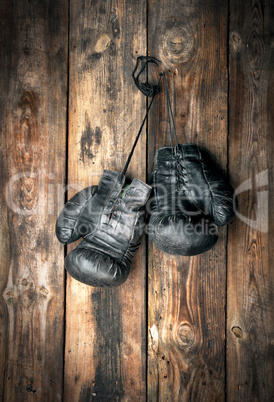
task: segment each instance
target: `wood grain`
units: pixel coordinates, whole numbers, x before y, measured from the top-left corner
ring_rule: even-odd
[[[273,59],[273,34],[274,2],[270,1],[263,2],[259,1],[230,1],[230,8],[230,93],[229,148],[231,177],[239,194],[239,217],[229,231],[228,254],[228,291],[227,342],[227,401],[270,401],[274,400],[273,341],[273,292],[274,286],[273,263],[273,248],[271,240],[273,236],[273,186],[269,187],[273,180],[273,87],[274,68]]]
[[[137,56],[146,54],[146,2],[142,0],[134,2],[111,1],[101,2],[82,1],[71,3],[70,22],[70,68],[69,91],[69,139],[68,160],[69,184],[74,187],[69,193],[69,197],[80,188],[99,183],[104,168],[121,172],[145,113],[145,98],[136,88],[131,76]],[[141,247],[136,256],[127,282],[119,288],[111,289],[102,289],[92,288],[79,283],[67,276],[65,374],[65,401],[85,401],[141,400],[145,397],[146,377],[146,312],[145,303],[146,289],[145,270],[146,266],[145,247]],[[137,147],[129,169],[128,180],[137,177],[144,180],[146,175],[146,138],[144,132]]]
[[[0,325],[0,376],[1,400],[8,401],[57,401],[62,399],[64,283],[62,247],[58,243],[54,235],[56,214],[56,200],[60,198],[65,199],[61,189],[64,182],[66,137],[66,83],[67,61],[67,1],[58,0],[45,2],[29,1],[2,1],[0,8],[1,34],[0,42],[1,84],[0,103],[1,117],[1,224]]]
[[[0,1],[0,89],[1,131],[0,224],[0,401],[7,401],[188,401],[274,401],[273,340],[273,249],[271,241],[274,234],[273,185],[274,69],[273,56],[274,0],[212,0],[201,0],[71,1],[63,0],[4,1]],[[159,251],[152,243],[148,242],[148,283],[146,276],[146,238],[136,256],[127,282],[119,288],[106,290],[87,287],[67,276],[65,296],[63,248],[54,236],[55,221],[64,204],[67,166],[70,197],[84,187],[98,183],[104,168],[121,171],[145,112],[146,101],[134,85],[131,75],[137,56],[147,53],[162,60],[161,68],[166,72],[180,143],[196,143],[212,152],[238,192],[239,205],[238,216],[228,229],[220,229],[218,242],[214,249],[200,256],[188,258],[170,256]],[[148,137],[143,133],[130,166],[128,179],[150,177],[156,148],[170,144],[165,97],[162,92],[156,99],[150,115]],[[148,69],[149,81],[158,82],[156,68]],[[68,141],[66,145],[66,114],[69,100]],[[66,328],[64,328],[64,303],[66,303]],[[227,79],[229,62],[229,92]],[[227,115],[229,106],[229,134]],[[69,31],[69,58],[67,52]]]
[[[226,229],[220,229],[218,242],[214,249],[200,256],[194,257],[177,257],[165,255],[149,243],[148,311],[148,401],[222,401],[225,397],[225,318],[226,280]],[[227,23],[227,7],[225,2],[197,1],[182,1],[156,2],[150,0],[148,14],[148,53],[162,60],[162,67],[168,75],[168,82],[180,143],[196,143],[207,148],[219,162],[222,168],[226,170],[227,138],[227,59],[226,55]],[[159,146],[170,146],[167,115],[164,96],[160,95],[150,117],[148,144],[148,165],[150,174],[155,151]]]

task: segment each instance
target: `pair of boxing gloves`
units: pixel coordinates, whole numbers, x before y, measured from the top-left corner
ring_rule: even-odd
[[[234,191],[220,171],[212,162],[205,151],[201,150],[197,145],[190,144],[161,148],[156,152],[155,167],[151,177],[151,186],[135,178],[129,186],[124,187],[125,179],[124,174],[105,170],[98,186],[91,186],[79,192],[67,202],[56,223],[56,235],[61,243],[69,244],[83,237],[82,242],[65,257],[65,266],[70,275],[77,280],[86,284],[99,287],[112,287],[120,285],[127,279],[133,258],[139,247],[146,223],[146,211],[150,214],[147,233],[158,248],[169,254],[189,256],[200,254],[212,248],[218,239],[217,226],[227,225],[234,218],[235,210],[233,195]]]

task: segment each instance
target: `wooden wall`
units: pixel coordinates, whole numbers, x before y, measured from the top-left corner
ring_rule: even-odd
[[[274,401],[273,377],[274,320],[273,313],[273,202],[274,52],[274,0],[138,0],[134,1],[106,0],[2,0],[0,4],[1,35],[0,40],[1,179],[0,310],[0,395],[1,401],[207,401]],[[161,253],[145,235],[127,282],[119,288],[104,290],[85,286],[64,273],[64,257],[75,245],[64,250],[54,235],[55,221],[67,198],[88,185],[97,184],[104,169],[121,170],[146,110],[146,100],[134,85],[131,75],[137,57],[146,54],[159,58],[166,73],[180,142],[193,142],[206,147],[212,152],[238,192],[239,206],[238,215],[232,224],[221,229],[218,243],[211,251],[196,257],[175,257]],[[167,117],[164,94],[159,94],[152,108],[147,129],[142,135],[130,166],[128,178],[149,179],[156,148],[169,144]]]

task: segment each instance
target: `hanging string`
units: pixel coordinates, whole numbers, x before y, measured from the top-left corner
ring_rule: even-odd
[[[176,144],[175,150],[174,150],[176,155],[176,150],[179,149],[178,139],[177,136],[175,123],[171,105],[168,89],[166,77],[165,73],[164,72],[160,74],[163,76],[165,86],[166,98],[167,102],[167,106],[169,125],[170,132],[171,146],[173,147],[172,128],[172,126],[173,124],[173,132]],[[172,124],[171,126],[171,121],[172,119]]]
[[[158,67],[161,62],[157,59],[155,57],[145,56],[139,56],[137,59],[136,65],[133,71],[132,76],[137,87],[145,96],[150,97],[154,96],[160,92],[160,89],[159,84],[152,86],[146,81],[145,83],[140,83],[139,80],[140,75],[142,74],[147,67],[149,63],[150,63]],[[140,63],[141,63],[141,67],[139,72],[136,77],[135,75]]]
[[[138,88],[144,95],[148,97],[152,97],[152,98],[147,108],[146,114],[141,125],[127,160],[122,173],[125,176],[136,146],[145,123],[148,117],[149,110],[150,110],[156,95],[160,92],[160,88],[161,74],[157,85],[151,86],[148,82],[144,83],[139,83],[139,78],[140,74],[144,71],[148,63],[152,63],[158,66],[160,62],[155,58],[151,57],[139,56],[136,65],[132,74],[135,83]],[[140,61],[141,61],[141,69],[137,76],[135,77],[136,72]]]
[[[164,79],[166,95],[167,109],[168,118],[169,128],[170,137],[171,147],[173,146],[173,142],[172,131],[171,121],[169,109],[168,95],[166,81],[166,77],[164,73],[160,73],[163,75]]]
[[[147,111],[140,128],[138,133],[135,139],[135,141],[132,148],[125,165],[122,173],[125,175],[132,157],[133,154],[136,146],[137,144],[141,133],[144,125],[147,119],[149,111],[151,107],[154,100],[156,94],[154,94],[147,109]]]

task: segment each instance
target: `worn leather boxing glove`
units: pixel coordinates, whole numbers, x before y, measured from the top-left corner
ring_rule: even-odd
[[[220,169],[216,166],[207,152],[194,144],[179,145],[181,151],[178,156],[182,170],[182,178],[186,172],[188,177],[187,182],[184,179],[182,180],[188,191],[186,193],[189,201],[205,214],[208,214],[214,223],[219,226],[225,225],[231,222],[235,215],[235,212],[237,201],[234,197],[234,190],[226,179]]]
[[[160,148],[156,153],[155,164],[155,169],[152,175],[152,186],[154,190],[154,195],[150,203],[150,217],[148,231],[150,237],[157,247],[168,254],[191,256],[202,253],[213,247],[219,237],[216,225],[223,225],[231,221],[234,217],[233,198],[233,190],[224,177],[215,167],[203,151],[196,145],[189,145],[179,145],[175,148],[171,147]]]
[[[56,234],[60,242],[67,244],[84,237],[81,243],[65,257],[65,266],[70,275],[79,281],[92,286],[103,287],[113,287],[122,284],[128,277],[132,260],[138,249],[145,226],[145,206],[152,188],[140,180],[134,179],[128,187],[123,189],[125,178],[123,174],[105,170],[98,186],[92,186],[77,193],[65,206],[56,222]]]

